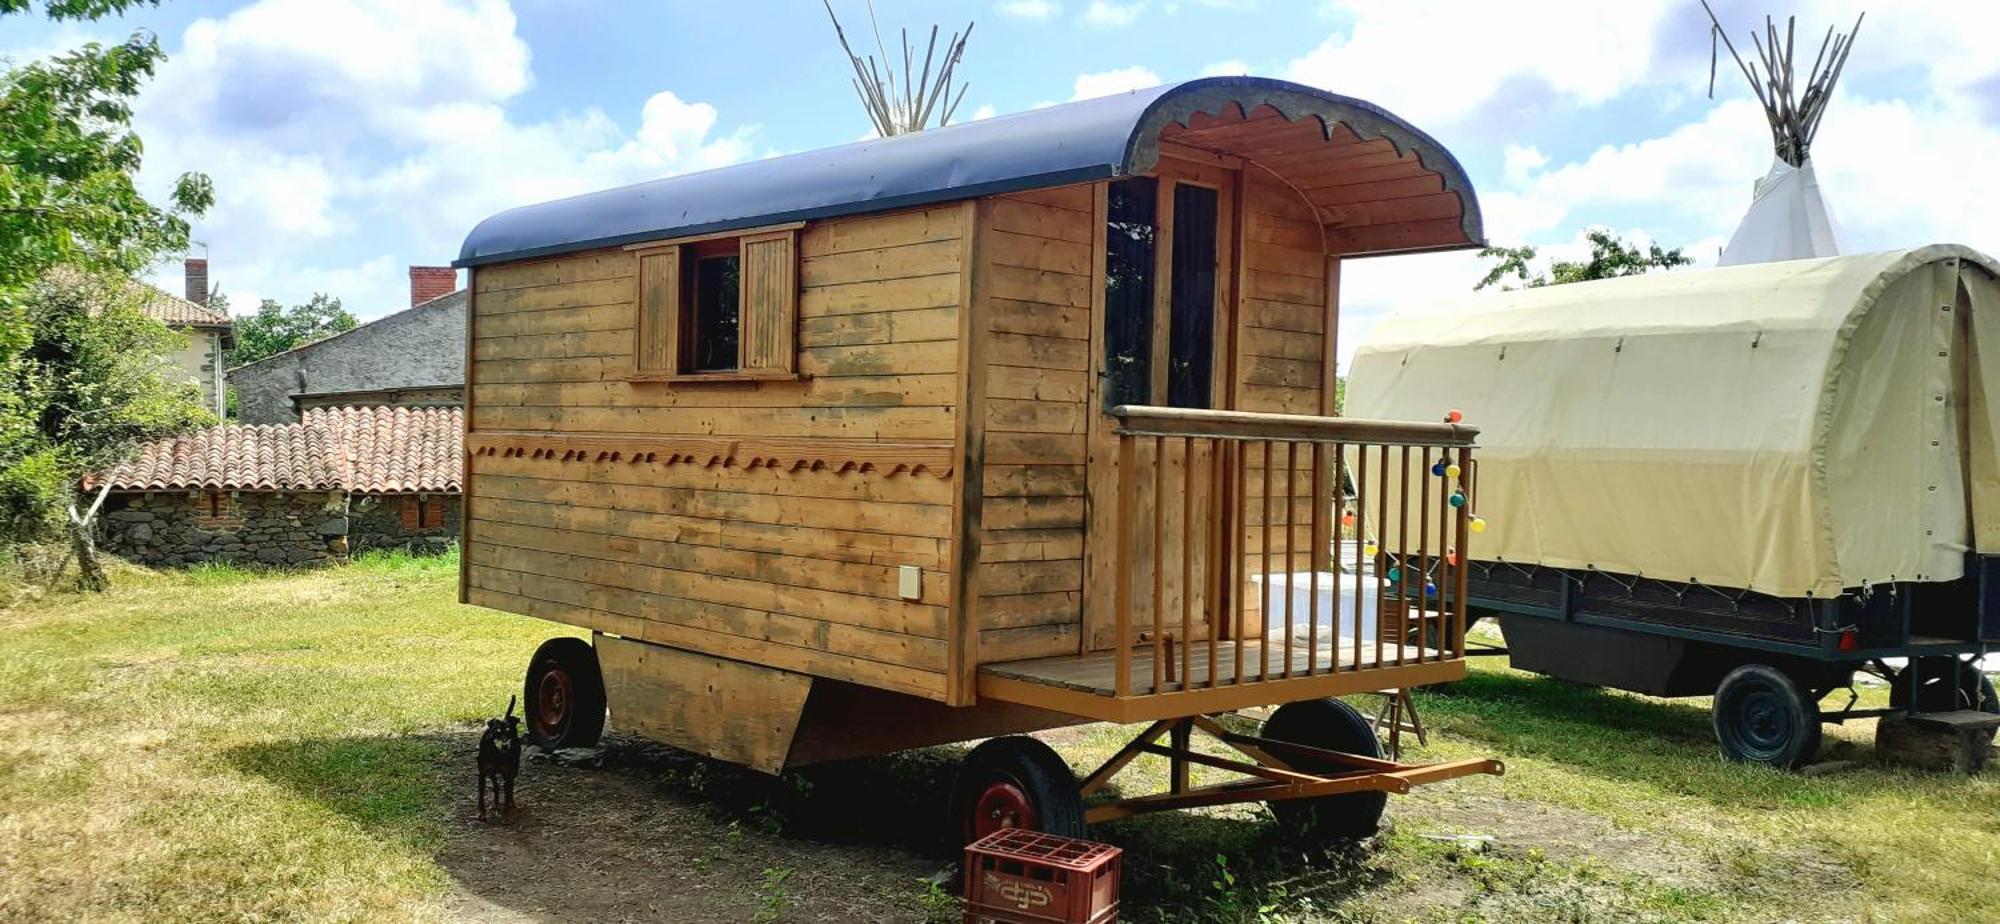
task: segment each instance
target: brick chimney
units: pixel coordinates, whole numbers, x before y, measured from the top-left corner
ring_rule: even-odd
[[[187,300],[203,306],[207,306],[209,296],[208,273],[208,261],[204,258],[186,258],[184,264],[185,296]]]
[[[456,270],[448,266],[425,266],[411,265],[409,270],[411,306],[414,306],[451,293],[457,290]]]

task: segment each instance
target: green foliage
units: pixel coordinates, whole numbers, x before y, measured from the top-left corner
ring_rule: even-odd
[[[111,464],[135,442],[213,422],[213,416],[202,407],[198,386],[173,374],[166,357],[186,345],[186,338],[143,314],[141,299],[157,297],[147,289],[117,276],[63,268],[29,287],[14,304],[8,336],[0,345],[0,543],[36,537],[48,527],[57,507],[86,471]]]
[[[340,299],[317,292],[307,303],[287,308],[270,299],[263,300],[255,314],[237,319],[235,331],[236,346],[228,353],[227,364],[232,367],[244,365],[354,328],[358,322],[355,316],[343,309]]]
[[[1505,289],[1515,288],[1502,282],[1511,278],[1528,288],[1642,274],[1657,269],[1668,269],[1692,264],[1681,248],[1665,249],[1654,243],[1644,248],[1626,242],[1604,229],[1594,229],[1587,232],[1592,254],[1585,262],[1554,260],[1547,275],[1532,270],[1531,265],[1538,255],[1535,247],[1525,245],[1517,248],[1487,247],[1480,252],[1480,258],[1496,261],[1475,288],[1475,292],[1499,283]]]
[[[204,212],[214,199],[210,180],[201,174],[186,174],[176,183],[171,209],[155,206],[138,193],[133,178],[140,166],[144,146],[130,130],[131,100],[164,57],[155,38],[142,33],[109,48],[96,43],[0,74],[0,312],[17,303],[20,290],[55,266],[71,263],[88,269],[137,274],[161,254],[187,248],[189,228],[185,216]]]
[[[109,15],[119,14],[140,6],[157,6],[160,0],[45,0],[42,4],[44,13],[51,19],[64,20],[94,20]],[[34,5],[33,0],[0,0],[0,16],[19,13],[31,12]]]

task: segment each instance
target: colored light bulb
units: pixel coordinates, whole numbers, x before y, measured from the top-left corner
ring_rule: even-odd
[[[1464,494],[1460,492],[1453,492],[1449,498],[1450,506],[1454,508],[1460,508],[1464,506],[1466,502],[1466,498]]]
[[[1379,553],[1379,548],[1377,544],[1371,541],[1364,544],[1363,548],[1364,556],[1368,558],[1375,558]]]
[[[1460,423],[1463,419],[1463,412],[1455,408],[1447,411],[1445,418],[1446,423]]]
[[[1447,552],[1446,560],[1448,564],[1455,567],[1459,564],[1459,558],[1458,553],[1454,550]]]
[[[1445,467],[1444,476],[1455,479],[1461,475],[1462,469],[1456,464],[1450,464]]]
[[[1400,582],[1401,578],[1401,572],[1399,567],[1391,567],[1386,574],[1387,580],[1393,583]]]
[[[1427,581],[1424,588],[1425,597],[1432,597],[1437,595],[1437,588],[1435,584]]]
[[[1444,476],[1447,470],[1446,463],[1442,461],[1437,461],[1431,468],[1431,473],[1435,476]]]
[[[1471,518],[1469,525],[1470,531],[1474,533],[1481,533],[1485,531],[1486,527],[1486,521],[1481,517],[1475,516]]]

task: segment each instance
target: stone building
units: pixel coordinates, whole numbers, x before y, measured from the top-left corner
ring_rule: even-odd
[[[246,424],[280,424],[298,421],[303,413],[314,408],[357,406],[456,407],[463,403],[467,292],[456,289],[456,271],[449,267],[411,266],[410,273],[410,307],[330,337],[229,370],[227,379],[236,392],[238,420]]]
[[[368,408],[310,409],[299,423],[276,425],[223,425],[150,443],[109,475],[110,493],[97,523],[103,549],[143,564],[172,567],[212,561],[244,564],[303,565],[336,562],[365,549],[402,547],[420,551],[443,551],[456,539],[459,528],[462,417],[458,408]],[[102,477],[87,487],[103,488]]]

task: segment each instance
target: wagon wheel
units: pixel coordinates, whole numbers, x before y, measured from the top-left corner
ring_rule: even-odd
[[[1729,673],[1718,687],[1713,706],[1713,723],[1722,754],[1736,762],[1761,764],[1781,769],[1794,769],[1813,759],[1819,748],[1823,729],[1817,703],[1809,699],[1787,675],[1764,664],[1747,664]]]
[[[1949,658],[1920,658],[1913,661],[1913,667],[1908,667],[1890,677],[1890,705],[1897,709],[1907,708],[1910,700],[1908,671],[1914,668],[1918,671],[1917,712],[1935,712],[1968,709],[2000,714],[2000,699],[1991,680],[1972,662]]]
[[[1262,727],[1262,737],[1324,750],[1380,759],[1383,755],[1381,744],[1371,723],[1360,712],[1342,701],[1329,698],[1288,703],[1275,710]],[[1306,799],[1274,800],[1267,804],[1279,823],[1296,835],[1312,841],[1365,838],[1377,832],[1388,794],[1377,789]],[[1329,762],[1286,756],[1286,762],[1300,772],[1330,774],[1353,769]]]
[[[1084,837],[1087,831],[1081,797],[1071,769],[1047,744],[1030,737],[1017,735],[991,739],[975,747],[963,760],[953,784],[950,815],[963,845],[1005,828],[1022,828],[1070,837]]]
[[[595,746],[601,737],[606,714],[606,696],[601,672],[594,649],[580,638],[555,638],[543,643],[531,659],[524,682],[523,701],[526,705],[528,739],[533,743],[551,749]]]

